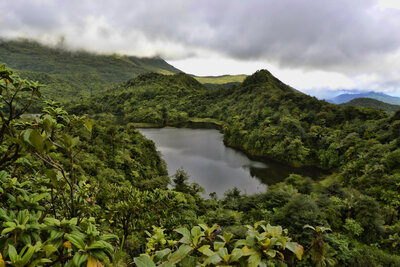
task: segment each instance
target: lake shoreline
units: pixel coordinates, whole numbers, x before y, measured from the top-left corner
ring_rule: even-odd
[[[182,128],[203,129],[214,129],[218,130],[223,133],[223,124],[217,122],[198,119],[192,119],[184,122],[174,123],[166,123],[168,124],[154,123],[134,122],[133,125],[137,128],[169,128],[167,127],[174,128]]]
[[[317,176],[320,181],[333,173],[332,170],[322,168],[316,165],[310,164],[299,165],[283,160],[277,159],[267,155],[263,154],[258,154],[250,151],[239,145],[233,145],[225,140],[222,140],[225,146],[236,150],[241,152],[246,155],[249,159],[261,162],[271,161],[292,168],[299,170],[301,172],[308,173],[312,172],[312,175],[302,175],[305,176],[312,176],[311,178],[315,179]],[[215,129],[224,134],[223,127],[224,129],[223,123],[212,119],[200,118],[193,118],[185,122],[183,122],[172,124],[167,124],[167,125],[152,123],[134,123],[134,126],[138,128],[175,128],[204,129]]]
[[[306,165],[298,165],[282,160],[276,159],[264,154],[257,154],[250,151],[246,149],[239,145],[233,145],[224,140],[224,146],[229,147],[242,152],[243,153],[249,158],[255,160],[261,161],[265,161],[266,160],[275,162],[292,168],[299,169],[312,169],[317,170],[321,173],[320,177],[327,178],[325,177],[333,173],[332,170],[324,169],[312,164]]]

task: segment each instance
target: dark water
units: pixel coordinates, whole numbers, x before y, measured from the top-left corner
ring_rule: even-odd
[[[277,162],[265,160],[260,161],[250,159],[243,153],[234,149],[225,146],[223,142],[223,136],[219,131],[211,129],[166,128],[143,128],[138,130],[149,139],[154,141],[163,158],[166,162],[169,175],[175,174],[176,170],[180,168],[184,169],[190,176],[189,182],[196,182],[206,190],[206,197],[210,192],[215,192],[221,197],[225,191],[236,187],[244,193],[249,194],[266,191],[267,186],[282,181],[291,173],[297,173],[313,177],[319,174],[313,169],[295,168]]]

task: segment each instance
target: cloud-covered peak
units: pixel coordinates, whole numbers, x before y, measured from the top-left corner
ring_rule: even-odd
[[[294,70],[304,72],[327,72],[345,76],[353,81],[354,86],[376,87],[389,86],[393,92],[399,89],[400,63],[400,9],[387,7],[392,7],[389,0],[342,0],[330,1],[298,0],[294,1],[284,0],[274,1],[254,0],[250,1],[232,0],[204,0],[200,1],[180,0],[155,0],[119,1],[89,0],[83,1],[71,0],[67,1],[57,0],[17,0],[11,1],[1,0],[0,10],[7,10],[0,18],[0,36],[9,38],[22,36],[36,39],[48,44],[56,44],[63,37],[67,46],[74,49],[84,49],[100,52],[114,52],[145,56],[159,55],[168,60],[208,57],[214,55],[239,61],[262,61],[271,64],[280,70]]]

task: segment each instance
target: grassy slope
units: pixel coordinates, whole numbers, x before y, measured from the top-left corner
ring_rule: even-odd
[[[239,83],[243,82],[247,75],[242,74],[240,75],[231,75],[211,76],[194,76],[194,78],[198,81],[203,84],[220,84],[235,83]]]

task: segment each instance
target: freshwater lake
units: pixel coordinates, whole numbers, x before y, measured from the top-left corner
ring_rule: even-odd
[[[171,177],[175,173],[177,169],[181,168],[190,176],[189,181],[197,183],[207,191],[203,196],[207,197],[209,193],[216,192],[219,197],[223,196],[224,192],[236,187],[243,193],[252,194],[266,191],[268,186],[284,180],[290,173],[296,173],[315,178],[318,174],[318,171],[311,168],[295,168],[288,165],[265,159],[259,160],[250,159],[242,152],[225,146],[223,142],[223,136],[218,130],[210,129],[168,128],[140,128],[139,131],[149,139],[154,141],[158,150],[167,164],[168,173]]]

